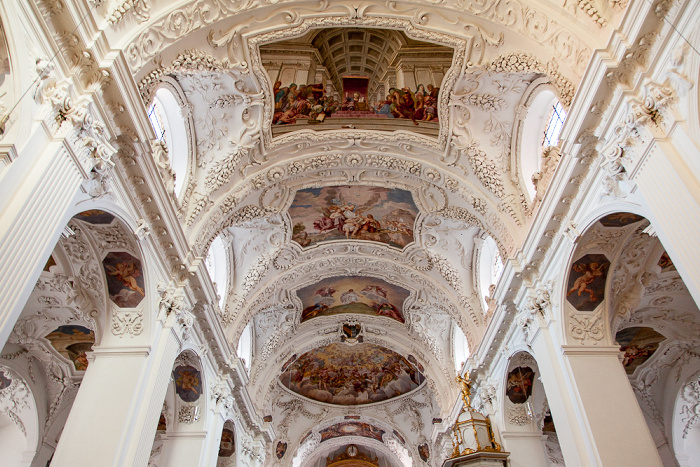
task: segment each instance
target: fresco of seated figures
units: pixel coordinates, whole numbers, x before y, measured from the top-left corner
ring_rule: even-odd
[[[305,353],[284,368],[279,380],[285,387],[298,394],[320,402],[344,406],[370,404],[394,398],[412,391],[420,386],[426,380],[422,373],[404,357],[392,351],[374,344],[364,343],[351,346],[339,343],[333,343]]]
[[[406,129],[433,136],[439,131],[438,114],[438,100],[443,77],[452,64],[453,48],[411,39],[402,31],[359,28],[327,28],[310,30],[305,36],[260,46],[260,55],[267,72],[274,102],[272,125],[273,135],[302,128],[321,130],[344,128],[369,128],[390,131]]]
[[[418,211],[411,193],[407,190],[368,186],[330,186],[321,188],[310,188],[297,191],[289,211],[293,226],[292,240],[305,248],[325,241],[340,240],[363,240],[379,242],[398,248],[403,248],[414,241],[413,230]]]
[[[328,278],[298,290],[297,294],[302,302],[303,309],[301,319],[301,323],[316,317],[350,313],[387,317],[402,323],[406,322],[403,315],[403,303],[409,295],[409,291],[380,279],[362,276],[338,276],[336,277]]]

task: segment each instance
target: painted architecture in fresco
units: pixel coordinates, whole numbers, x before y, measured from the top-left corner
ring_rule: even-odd
[[[297,294],[301,300],[303,308],[301,322],[317,317],[348,313],[387,317],[402,323],[406,322],[403,315],[403,303],[409,295],[409,291],[380,279],[366,276],[339,276],[326,279],[298,290]]]
[[[321,438],[321,442],[343,436],[359,436],[374,439],[381,442],[385,431],[367,423],[361,422],[342,422],[319,431]]]
[[[294,392],[320,402],[341,405],[359,405],[382,401],[408,393],[422,384],[425,378],[421,372],[404,357],[390,350],[373,344],[363,343],[350,346],[338,343],[334,343],[310,351],[302,355],[294,362],[279,377],[281,383]]]
[[[185,402],[193,402],[199,399],[199,398],[202,393],[202,378],[199,370],[191,365],[179,365],[173,371],[173,379],[175,383],[175,390],[178,396]]]
[[[403,248],[414,241],[413,230],[418,211],[410,192],[405,190],[368,186],[331,186],[320,188],[310,188],[297,191],[289,212],[293,226],[293,240],[304,248],[325,241],[347,239],[376,241],[399,248]]]
[[[110,252],[105,257],[103,261],[103,265],[106,275],[110,299],[118,306],[124,308],[132,308],[137,306],[145,296],[144,285],[144,280],[140,260],[128,253],[124,252]]]
[[[619,331],[616,335],[615,339],[620,346],[620,351],[624,352],[623,365],[627,374],[633,374],[636,369],[650,358],[658,348],[661,342],[665,340],[665,337],[651,328],[647,327],[630,327]]]
[[[580,311],[592,311],[603,301],[604,297],[607,274],[610,263],[604,255],[600,254],[588,254],[573,263],[569,275],[566,297],[570,304]]]
[[[506,395],[511,402],[515,404],[523,404],[528,400],[532,393],[532,389],[534,381],[535,373],[530,367],[516,367],[509,372],[507,378]]]
[[[444,75],[452,64],[453,52],[451,48],[410,39],[401,31],[354,28],[329,28],[314,30],[302,37],[261,46],[261,55],[268,75],[274,101],[273,128],[282,125],[317,125],[314,129],[323,129],[338,121],[349,119],[387,121],[403,119],[418,127],[438,123],[437,107],[440,88]],[[388,124],[387,130],[397,129]]]
[[[92,351],[92,347],[95,342],[95,335],[93,331],[85,327],[78,325],[64,325],[59,327],[45,337],[58,352],[64,357],[72,361],[76,370],[83,371],[87,369],[88,363],[86,352]]]

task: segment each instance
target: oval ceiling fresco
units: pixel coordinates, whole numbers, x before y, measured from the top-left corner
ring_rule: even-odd
[[[403,304],[409,295],[409,291],[380,279],[366,276],[338,276],[328,278],[298,290],[297,294],[302,303],[303,307],[301,322],[317,317],[348,313],[387,317],[402,323],[406,322],[403,313]]]
[[[339,343],[335,343],[308,351],[284,369],[279,379],[284,386],[298,394],[320,402],[341,405],[360,405],[383,401],[403,395],[419,387],[425,379],[422,373],[404,357],[392,351],[374,344],[364,343],[351,346]]]
[[[413,230],[418,211],[410,191],[372,186],[329,186],[321,188],[310,188],[297,191],[289,212],[293,226],[293,240],[303,247],[308,247],[324,241],[339,240],[366,240],[384,243],[397,248],[403,248],[414,241]]]

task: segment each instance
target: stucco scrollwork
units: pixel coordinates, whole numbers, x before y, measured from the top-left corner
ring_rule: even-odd
[[[571,311],[569,314],[568,331],[571,338],[577,341],[582,345],[590,344],[595,345],[601,342],[605,335],[604,331],[605,327],[602,317],[603,312],[603,308],[599,308],[595,313],[589,312],[577,312]]]
[[[4,366],[0,366],[0,375],[4,376],[2,382],[9,381],[8,385],[0,389],[0,413],[5,414],[20,430],[26,437],[27,431],[21,418],[21,414],[29,409],[29,404],[30,392],[29,388],[22,378],[13,371]]]
[[[112,319],[111,332],[116,336],[122,337],[126,335],[131,337],[135,337],[141,334],[143,330],[144,319],[142,311],[126,311],[112,310]]]
[[[683,402],[681,409],[682,421],[684,423],[683,434],[683,438],[686,438],[690,431],[700,418],[700,373],[696,373],[683,387],[681,391],[681,398]]]

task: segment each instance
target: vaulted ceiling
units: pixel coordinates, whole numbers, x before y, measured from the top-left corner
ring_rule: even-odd
[[[112,46],[122,50],[136,82],[145,112],[160,86],[175,93],[186,130],[188,170],[175,175],[184,179],[184,189],[171,198],[193,257],[206,257],[215,238],[223,239],[228,273],[226,293],[218,312],[221,327],[234,349],[247,325],[253,328],[253,350],[247,389],[259,416],[270,415],[277,439],[290,444],[284,462],[337,452],[351,441],[399,466],[408,458],[418,459],[417,446],[429,442],[455,402],[453,339],[462,332],[473,349],[485,332],[489,320],[481,296],[478,263],[485,238],[492,237],[503,260],[516,256],[540,201],[527,193],[530,173],[522,176],[519,157],[522,127],[534,88],[543,85],[568,108],[592,50],[606,42],[625,2],[613,2],[600,11],[607,21],[598,21],[572,2],[536,1],[470,1],[358,2],[226,2],[197,0],[189,2],[151,2],[150,10],[115,15],[106,4],[98,8],[113,24],[106,32]],[[324,130],[323,124],[304,124],[278,137],[272,134],[275,110],[274,79],[263,65],[264,54],[291,57],[300,46],[312,46],[334,87],[342,89],[342,76],[352,73],[382,81],[396,54],[452,54],[450,65],[435,84],[441,89],[436,107],[437,136],[381,120],[366,126]],[[116,111],[112,119],[127,129],[126,116]],[[133,138],[139,130],[122,132],[123,142]],[[311,439],[322,439],[321,449],[313,451]],[[367,222],[367,214],[373,214],[381,228]],[[374,435],[387,432],[384,443]]]

